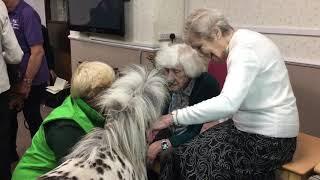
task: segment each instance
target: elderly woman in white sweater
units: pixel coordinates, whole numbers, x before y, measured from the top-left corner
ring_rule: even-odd
[[[230,120],[213,127],[190,142],[179,147],[174,152],[176,157],[172,163],[175,174],[175,179],[208,179],[212,180],[219,179],[274,179],[274,170],[292,159],[296,146],[296,139],[299,129],[299,120],[295,97],[292,90],[284,60],[278,48],[271,40],[259,33],[244,29],[234,30],[222,14],[215,10],[209,9],[197,9],[188,17],[185,26],[185,41],[195,49],[206,59],[214,59],[218,61],[227,61],[228,72],[224,86],[220,95],[192,106],[174,111],[170,114],[163,116],[153,127],[154,132],[174,124],[179,125],[186,125],[203,123],[229,117]],[[172,172],[167,172],[167,179],[171,178]]]

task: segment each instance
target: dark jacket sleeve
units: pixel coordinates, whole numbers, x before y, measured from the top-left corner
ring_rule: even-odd
[[[199,124],[195,125],[190,125],[187,127],[187,131],[179,135],[175,135],[168,138],[173,147],[176,147],[182,144],[187,142],[200,133],[202,126],[202,124]]]
[[[189,106],[199,103],[203,101],[219,95],[220,94],[220,90],[219,85],[216,79],[207,73],[202,73],[196,80],[194,87],[191,94],[189,102]],[[187,131],[179,135],[171,136],[169,139],[173,147],[179,146],[179,145],[187,142],[200,133],[202,126],[202,124],[197,124],[193,125],[190,125],[187,127]]]
[[[49,122],[49,123],[45,125],[44,129],[45,135],[46,140],[48,145],[54,153],[56,157],[56,160],[59,161],[65,156],[69,153],[73,146],[86,134],[84,130],[76,123],[74,121],[68,120],[61,120],[57,121]]]

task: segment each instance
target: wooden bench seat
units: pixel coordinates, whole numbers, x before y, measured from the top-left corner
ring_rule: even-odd
[[[320,138],[319,138],[302,133],[299,133],[297,140],[297,148],[292,161],[282,166],[281,170],[280,171],[280,179],[283,180],[307,180],[310,175],[312,174],[315,167],[320,161]],[[319,165],[319,169],[320,171],[320,167]]]
[[[314,169],[314,172],[319,175],[320,175],[320,162],[319,162]]]

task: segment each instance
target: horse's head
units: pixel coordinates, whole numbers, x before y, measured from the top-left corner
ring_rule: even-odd
[[[167,99],[168,95],[165,79],[161,76],[157,70],[149,71],[139,66],[132,66],[122,72],[122,76],[114,82],[110,88],[101,94],[97,101],[97,107],[106,118],[105,125],[106,135],[112,149],[119,149],[128,159],[132,163],[138,167],[144,168],[147,148],[146,139],[146,130],[149,128],[153,121],[158,120],[161,115],[163,107]]]
[[[97,107],[106,118],[105,128],[109,128],[110,124],[123,122],[125,124],[133,124],[137,126],[139,130],[145,131],[153,121],[158,119],[161,114],[163,106],[167,98],[167,91],[163,77],[155,70],[149,71],[142,67],[138,66],[131,66],[123,71],[121,77],[115,81],[109,89],[105,91],[97,98],[96,103]]]

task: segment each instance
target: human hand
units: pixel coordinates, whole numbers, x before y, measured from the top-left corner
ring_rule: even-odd
[[[147,133],[147,143],[150,144],[154,141],[155,138],[159,131],[154,131],[150,129],[148,129],[146,135]]]
[[[152,143],[154,140],[156,136],[159,132],[159,131],[168,127],[173,123],[171,114],[168,114],[163,116],[159,119],[161,120],[156,121],[151,127],[151,128],[147,130],[147,141],[148,143]]]
[[[18,112],[21,111],[22,107],[23,109],[24,103],[24,97],[18,94],[14,94],[14,93],[10,95],[9,108],[9,109],[14,110]]]
[[[203,125],[201,129],[200,133],[202,133],[206,131],[212,127],[220,123],[218,122],[220,121],[210,121],[212,122],[208,122],[204,124]]]
[[[157,132],[155,131],[159,131],[168,127],[172,125],[173,123],[173,119],[171,114],[166,114],[168,115],[164,115],[159,119],[161,120],[156,121],[152,126],[151,130]]]
[[[151,144],[148,149],[147,156],[147,160],[148,164],[152,164],[155,159],[156,159],[157,155],[161,152],[162,148],[161,147],[161,140],[157,141],[156,141]]]
[[[31,88],[31,84],[23,80],[24,81],[22,81],[19,83],[13,86],[13,92],[20,95],[26,99],[28,98]]]

